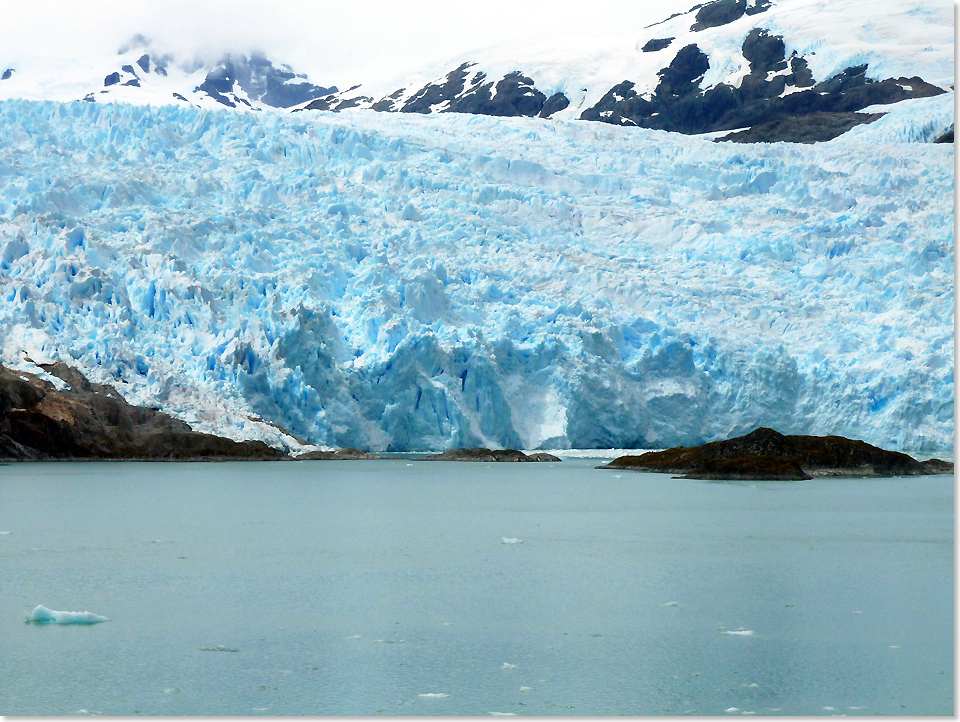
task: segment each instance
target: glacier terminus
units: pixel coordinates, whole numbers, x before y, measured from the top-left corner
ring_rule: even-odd
[[[396,451],[476,446],[531,448],[663,447],[723,438],[765,425],[794,434],[839,434],[902,450],[953,448],[953,145],[915,142],[931,118],[952,122],[953,93],[891,105],[886,116],[827,143],[741,145],[659,131],[562,120],[373,113],[236,113],[192,108],[7,100],[0,103],[0,350],[4,364],[43,375],[35,364],[63,360],[136,403],[161,408],[203,431],[296,449],[308,444]]]

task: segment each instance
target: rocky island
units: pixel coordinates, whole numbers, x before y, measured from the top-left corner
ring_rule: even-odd
[[[493,449],[479,447],[475,448],[461,448],[449,450],[440,453],[422,456],[395,456],[387,457],[358,449],[346,448],[333,451],[312,451],[297,456],[296,461],[323,460],[376,460],[388,458],[416,461],[459,461],[482,462],[556,462],[562,459],[548,453],[540,452],[529,454],[513,449]]]
[[[418,460],[427,461],[466,461],[489,462],[558,462],[562,459],[548,453],[540,452],[529,454],[513,449],[501,449],[493,450],[485,448],[464,448],[449,450],[438,454],[422,457]]]
[[[836,436],[786,436],[772,429],[761,427],[743,436],[693,447],[677,447],[634,456],[630,455],[619,457],[597,468],[678,474],[687,479],[735,480],[806,480],[818,476],[880,477],[953,473],[953,464],[936,459],[920,462],[906,454],[885,450],[862,441]]]

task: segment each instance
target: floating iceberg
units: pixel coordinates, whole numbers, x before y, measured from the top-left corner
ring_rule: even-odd
[[[109,621],[108,617],[95,614],[86,611],[82,612],[59,611],[50,609],[42,605],[38,605],[30,614],[26,620],[28,623],[49,624],[94,624]]]
[[[523,543],[522,540],[523,539],[515,538],[502,537],[502,544],[518,544]]]

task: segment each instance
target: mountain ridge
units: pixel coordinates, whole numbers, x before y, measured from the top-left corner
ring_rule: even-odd
[[[286,64],[276,64],[260,51],[223,53],[209,58],[181,57],[157,47],[145,36],[137,34],[121,46],[114,56],[95,58],[71,68],[61,88],[44,75],[50,70],[11,62],[0,76],[0,97],[20,97],[30,99],[81,100],[89,102],[118,102],[146,105],[188,104],[196,107],[250,110],[287,109],[336,92],[337,86],[318,86]]]
[[[950,13],[932,19],[916,18],[901,31],[902,48],[889,44],[890,24],[912,14],[890,3],[880,3],[879,18],[870,19],[849,2],[829,4],[863,48],[837,39],[835,28],[824,41],[804,26],[805,15],[823,14],[828,5],[820,0],[783,0],[779,3],[749,0],[711,0],[604,46],[558,49],[558,43],[519,48],[509,44],[463,56],[406,78],[359,86],[306,103],[294,110],[344,111],[358,109],[410,113],[456,112],[473,114],[585,120],[696,134],[764,127],[763,133],[737,137],[741,142],[755,139],[811,142],[829,140],[857,125],[875,120],[878,114],[859,113],[863,108],[941,94],[952,84],[952,64],[944,53],[927,53],[915,47],[914,35],[939,21],[953,23]]]

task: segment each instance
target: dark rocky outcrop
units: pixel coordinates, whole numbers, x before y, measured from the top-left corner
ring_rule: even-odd
[[[737,20],[747,12],[747,0],[714,0],[703,5],[697,13],[694,24],[690,27],[692,31],[697,32],[710,28],[726,25]]]
[[[695,43],[682,48],[668,66],[659,71],[659,82],[654,93],[642,96],[635,92],[633,81],[625,80],[611,89],[593,106],[582,113],[581,119],[694,134],[748,128],[752,131],[724,138],[741,142],[816,142],[833,138],[860,123],[871,122],[880,115],[855,113],[869,106],[942,94],[943,90],[918,78],[889,78],[879,81],[867,77],[867,65],[851,67],[817,84],[805,58],[793,53],[787,59],[783,39],[763,28],[753,28],[745,38],[740,49],[751,70],[736,87],[722,83],[704,90],[700,85],[711,61]],[[730,3],[728,11],[739,8],[742,3]]]
[[[247,97],[273,107],[286,108],[337,92],[337,87],[324,88],[307,82],[304,76],[295,74],[288,66],[274,66],[272,62],[262,55],[253,54],[248,57],[244,55],[227,55],[207,75],[204,81],[195,89],[206,93],[219,102],[232,107],[239,101],[247,102],[235,94],[242,90]]]
[[[46,371],[64,381],[69,386],[59,391],[50,383],[32,374],[14,371],[0,365],[0,459],[25,461],[52,460],[276,460],[286,458],[283,453],[259,441],[240,442],[194,431],[186,424],[154,409],[132,406],[112,387],[92,383],[77,371],[61,363],[40,366]]]
[[[379,460],[385,457],[359,449],[351,448],[343,448],[332,451],[317,451],[309,452],[296,456],[295,460],[299,461],[322,460]]]
[[[744,436],[694,447],[680,447],[634,456],[622,456],[599,468],[682,474],[683,478],[733,480],[801,480],[819,476],[842,476],[877,477],[953,473],[953,463],[936,460],[922,463],[903,453],[884,450],[861,441],[837,436],[787,436],[768,428],[759,428]]]
[[[466,77],[471,63],[463,63],[459,67],[447,74],[444,83],[430,84],[423,87],[400,108],[400,112],[425,114],[430,113],[433,106],[446,102],[453,102],[464,90]]]
[[[926,469],[928,473],[937,475],[942,474],[953,474],[954,470],[954,463],[934,458],[921,462],[921,465]]]
[[[671,37],[669,38],[657,38],[649,40],[642,46],[641,51],[644,52],[655,52],[667,48],[675,38]]]
[[[850,113],[828,113],[821,112],[767,122],[756,125],[743,131],[735,132],[718,139],[718,142],[728,141],[741,143],[772,142],[812,143],[830,140],[861,124],[867,124],[882,118],[884,114]]]
[[[6,80],[12,77],[12,75],[16,70],[12,68],[7,68],[0,77],[0,80]]]
[[[296,461],[315,460],[361,460],[402,459],[413,461],[460,461],[483,462],[541,462],[562,461],[558,457],[544,452],[528,454],[512,449],[464,448],[449,450],[441,453],[421,456],[403,456],[393,455],[386,457],[362,450],[349,448],[332,451],[315,451],[302,454],[296,457]]]
[[[493,450],[486,448],[468,448],[466,449],[454,449],[430,456],[420,457],[421,461],[464,461],[487,462],[536,462],[561,461],[558,457],[546,453],[540,452],[530,455],[514,449],[505,449]]]
[[[508,73],[497,82],[484,82],[486,76],[482,73],[476,74],[468,89],[466,81],[472,63],[464,63],[448,74],[443,83],[427,84],[397,109],[396,100],[402,91],[396,91],[370,106],[377,110],[396,110],[407,113],[453,112],[504,117],[546,117],[568,106],[570,101],[560,92],[548,98],[536,88],[532,80],[518,71]],[[344,106],[336,105],[338,110]]]
[[[558,92],[546,99],[537,117],[548,118],[555,113],[568,107],[570,103],[569,99],[562,92]]]

